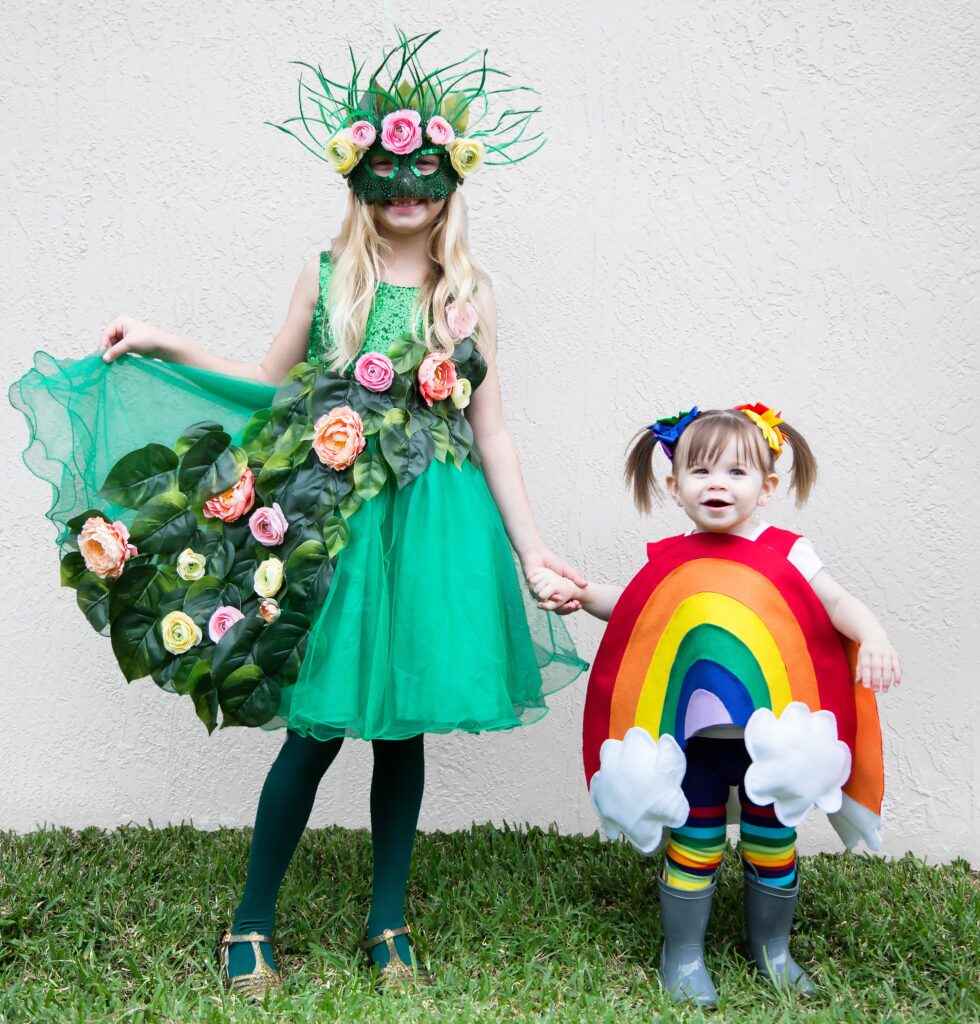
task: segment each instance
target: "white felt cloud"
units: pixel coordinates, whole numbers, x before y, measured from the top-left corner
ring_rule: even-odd
[[[680,787],[686,770],[686,757],[672,736],[665,735],[655,742],[647,730],[634,726],[627,731],[623,740],[607,739],[600,748],[600,769],[594,774],[590,786],[590,799],[608,839],[617,839],[622,835],[644,855],[653,855],[660,846],[665,826],[677,827],[685,823],[689,813],[689,804]]]
[[[881,845],[880,830],[882,822],[881,817],[852,799],[847,794],[843,794],[842,806],[838,812],[829,815],[830,822],[848,849],[853,849],[863,839],[870,850],[878,851]]]
[[[846,744],[838,739],[835,715],[827,710],[812,712],[803,702],[791,702],[778,718],[768,708],[754,711],[746,726],[744,740],[752,762],[744,778],[745,790],[750,799],[760,806],[773,805],[778,819],[787,827],[796,827],[815,805],[828,813],[840,811],[843,796],[842,789],[851,772],[851,754]]]

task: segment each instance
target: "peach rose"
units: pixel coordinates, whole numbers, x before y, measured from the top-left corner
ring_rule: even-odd
[[[417,111],[406,109],[401,109],[386,115],[382,121],[381,140],[382,146],[391,153],[402,155],[412,152],[420,146],[422,141],[421,118]]]
[[[454,302],[446,305],[446,316],[449,329],[454,338],[460,340],[470,337],[476,328],[478,321],[478,313],[473,303],[467,302],[461,306]]]
[[[451,394],[457,382],[456,369],[452,361],[444,355],[437,353],[430,353],[423,361],[418,370],[418,379],[420,391],[428,406],[432,406],[434,402],[443,400]]]
[[[363,421],[357,412],[347,406],[334,408],[319,418],[314,425],[314,435],[312,446],[321,462],[336,470],[343,470],[350,466],[364,448],[366,443],[363,432]]]
[[[277,502],[270,507],[263,506],[254,511],[249,520],[249,528],[254,538],[261,544],[267,547],[277,546],[282,543],[288,528],[288,522]]]
[[[216,518],[229,523],[235,521],[252,508],[255,499],[254,488],[254,477],[251,470],[246,466],[241,478],[233,487],[205,501],[203,508],[204,515],[209,518]]]
[[[220,606],[211,616],[208,623],[208,632],[210,639],[217,644],[223,636],[234,623],[244,618],[243,612],[232,606]]]
[[[365,150],[375,143],[377,135],[376,128],[368,121],[361,120],[352,124],[348,129],[350,138],[359,149]]]
[[[361,356],[357,361],[354,372],[354,377],[363,387],[373,392],[383,392],[388,390],[394,378],[394,369],[391,360],[385,355],[373,352],[369,352]]]
[[[125,525],[119,521],[111,523],[100,517],[93,516],[86,520],[79,534],[79,550],[87,568],[103,579],[114,579],[120,576],[127,560],[138,553],[136,547],[128,542],[129,532]]]
[[[279,603],[272,598],[266,598],[259,602],[258,610],[258,614],[266,623],[270,624],[276,621],[281,615],[281,609]]]
[[[447,145],[455,139],[455,132],[451,124],[444,118],[440,116],[435,116],[429,119],[426,128],[426,135],[433,144],[443,146]]]

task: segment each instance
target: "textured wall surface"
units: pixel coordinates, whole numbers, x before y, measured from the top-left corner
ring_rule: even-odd
[[[980,859],[980,700],[978,700],[976,271],[978,51],[975,9],[958,2],[640,2],[616,10],[586,0],[490,1],[466,12],[465,28],[449,27],[432,54],[453,57],[485,44],[496,62],[542,91],[549,145],[518,171],[490,169],[466,185],[475,251],[494,276],[500,310],[500,364],[510,424],[521,453],[531,499],[550,542],[594,579],[626,581],[643,558],[643,543],[685,523],[673,507],[643,522],[621,488],[621,451],[636,427],[697,401],[703,407],[764,399],[803,430],[821,460],[813,502],[802,513],[780,500],[769,518],[808,534],[838,578],[881,614],[905,663],[905,683],[881,702],[889,773],[885,852]],[[344,187],[300,147],[261,123],[294,112],[294,70],[284,62],[300,56],[339,69],[349,37],[358,52],[373,53],[388,19],[379,6],[257,1],[163,4],[6,2],[2,13],[2,343],[9,378],[27,368],[35,347],[64,357],[92,350],[104,323],[121,310],[195,339],[228,356],[259,357],[279,325],[303,261],[334,233],[342,210]],[[4,783],[0,790],[0,828],[124,823],[248,824],[278,736],[231,730],[208,738],[188,703],[159,692],[149,680],[126,687],[104,640],[88,629],[69,592],[58,590],[48,491],[19,465],[24,423],[7,405],[0,407],[6,474],[1,496]],[[544,723],[509,735],[432,738],[422,824],[427,830],[467,827],[471,821],[557,823],[561,830],[593,831],[582,781],[578,737],[584,685],[565,691]],[[313,823],[366,824],[370,749],[349,741],[319,795]],[[397,5],[392,14],[410,30],[458,25],[459,4]],[[804,827],[804,849],[840,848],[824,820]],[[600,633],[583,616],[569,623],[586,656],[592,656]]]

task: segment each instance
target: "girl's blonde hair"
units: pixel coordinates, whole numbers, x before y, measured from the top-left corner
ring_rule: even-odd
[[[697,464],[713,462],[718,459],[731,439],[735,438],[738,448],[738,459],[753,463],[764,475],[774,472],[777,453],[771,448],[758,425],[742,412],[734,409],[716,409],[703,412],[684,429],[674,447],[672,466],[688,469]],[[649,428],[645,428],[636,435],[628,451],[624,477],[632,491],[635,505],[642,513],[650,512],[653,499],[662,500],[663,491],[656,477],[653,462],[654,452],[659,442]],[[805,503],[815,482],[817,469],[815,456],[801,433],[784,421],[777,426],[793,451],[789,489],[794,492],[798,508]]]
[[[421,326],[421,338],[430,350],[451,354],[456,343],[447,323],[446,306],[454,301],[461,307],[471,301],[478,312],[478,324],[474,336],[479,347],[485,350],[493,347],[488,309],[489,278],[473,258],[468,243],[465,199],[457,191],[450,195],[431,229],[428,241],[429,271],[419,293],[413,320],[413,333]],[[327,310],[333,349],[330,366],[341,372],[359,353],[364,341],[367,323],[380,274],[386,244],[377,231],[373,205],[363,203],[351,193],[340,234],[331,251],[331,272]]]

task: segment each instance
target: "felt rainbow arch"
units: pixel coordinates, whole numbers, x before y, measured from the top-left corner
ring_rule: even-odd
[[[881,738],[874,693],[853,683],[854,647],[837,633],[811,587],[786,557],[799,535],[769,527],[756,541],[708,532],[672,538],[648,546],[649,560],[625,590],[612,615],[591,672],[582,734],[585,771],[590,787],[605,758],[604,742],[624,740],[631,729],[643,729],[654,742],[669,735],[681,749],[695,732],[710,726],[726,725],[762,727],[762,719],[780,719],[791,705],[803,705],[810,713],[827,712],[833,715],[832,739],[841,750],[842,812],[859,822],[834,821],[848,845],[855,845],[855,833],[876,847],[883,789]],[[829,720],[826,713],[815,719],[827,733]],[[796,749],[797,770],[807,773]],[[793,714],[809,718],[802,706]]]

